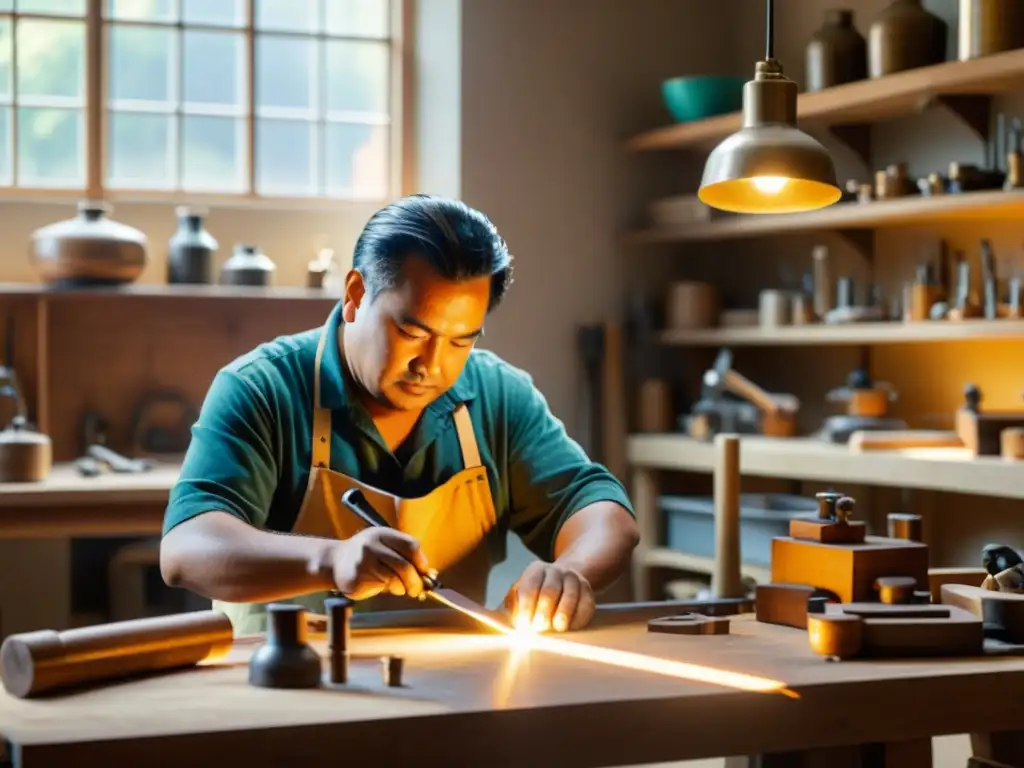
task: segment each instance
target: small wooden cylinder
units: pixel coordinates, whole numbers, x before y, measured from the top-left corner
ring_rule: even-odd
[[[233,644],[233,629],[229,617],[217,611],[194,612],[92,626],[60,632],[44,630],[8,636],[0,648],[0,678],[9,695],[24,698],[57,689],[192,666],[202,661],[227,655]]]
[[[779,290],[762,290],[759,295],[759,323],[762,328],[772,328],[789,325],[791,321],[791,309],[790,296],[787,292]]]
[[[671,391],[668,382],[662,379],[646,379],[640,384],[638,421],[639,430],[644,433],[663,433],[671,431],[673,419],[671,399]]]
[[[1011,460],[1019,460],[1024,459],[1024,428],[1015,427],[1003,429],[1000,434],[1001,450],[1001,454],[1003,458]]]
[[[745,593],[741,576],[740,530],[740,439],[737,435],[721,434],[715,437],[714,501],[715,557],[711,588],[714,595],[720,598],[742,597]]]
[[[717,289],[711,284],[692,281],[679,281],[671,284],[668,291],[666,311],[666,327],[670,330],[688,330],[712,327],[716,325],[719,312],[719,299]]]
[[[918,515],[901,513],[890,513],[887,518],[887,533],[889,538],[919,542],[923,541],[922,517]]]
[[[859,389],[851,391],[848,409],[849,415],[868,417],[883,417],[887,412],[890,394],[888,390],[879,388]]]

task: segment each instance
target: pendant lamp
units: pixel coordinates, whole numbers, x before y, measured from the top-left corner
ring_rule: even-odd
[[[699,199],[711,208],[738,213],[791,213],[819,209],[837,202],[841,195],[832,158],[822,145],[796,127],[797,85],[783,75],[782,67],[774,57],[774,1],[766,0],[766,58],[756,64],[755,78],[744,85],[741,129],[722,141],[708,157],[698,195]]]

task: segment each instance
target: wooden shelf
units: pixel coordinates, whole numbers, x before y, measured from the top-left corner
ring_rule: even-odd
[[[659,567],[693,573],[709,575],[714,571],[714,558],[699,556],[664,547],[656,547],[642,552],[641,561],[644,567],[651,568]],[[770,568],[766,566],[758,566],[746,564],[741,564],[741,574],[759,583],[767,583],[771,581]]]
[[[1024,49],[964,61],[954,61],[906,71],[871,80],[864,80],[799,96],[797,114],[801,123],[829,126],[863,125],[916,113],[931,103],[967,96],[990,96],[1018,89],[1024,81]],[[675,124],[644,133],[629,140],[625,146],[632,151],[679,149],[688,147],[709,148],[741,126],[741,114],[737,112],[694,122]]]
[[[322,290],[287,286],[253,287],[244,286],[165,284],[132,284],[117,286],[71,289],[62,289],[36,283],[0,283],[0,298],[26,297],[44,297],[54,299],[77,299],[90,298],[109,299],[113,297],[133,297],[211,299],[286,300],[315,300],[334,303],[340,298]]]
[[[73,463],[57,463],[46,480],[38,483],[0,483],[0,509],[18,507],[39,507],[51,505],[83,506],[98,505],[120,505],[150,503],[166,503],[170,490],[180,474],[180,464],[160,464],[150,471],[136,474],[128,473],[105,473],[95,477],[83,477],[77,472]],[[0,522],[4,514],[0,510]]]
[[[795,479],[843,484],[859,484],[951,492],[1002,498],[1024,499],[1024,464],[995,457],[971,458],[964,449],[935,449],[910,452],[888,452],[854,453],[843,447],[808,438],[781,439],[756,436],[742,436],[740,464],[742,474],[762,477]],[[710,473],[714,468],[714,446],[677,434],[631,435],[627,447],[627,458],[631,465],[645,468]]]
[[[776,234],[796,234],[830,229],[841,230],[857,230],[918,224],[943,223],[959,220],[1015,220],[1024,215],[1024,191],[1008,191],[997,190],[927,197],[917,196],[866,203],[838,203],[829,207],[797,215],[779,214],[757,215],[725,215],[705,221],[676,226],[658,226],[627,233],[627,243],[640,244],[737,239]]]
[[[684,346],[773,346],[889,344],[999,339],[1024,339],[1024,320],[968,320],[960,322],[938,321],[916,322],[877,322],[834,325],[819,324],[776,328],[747,327],[739,328],[715,328],[692,330],[668,330],[658,334],[661,344]]]

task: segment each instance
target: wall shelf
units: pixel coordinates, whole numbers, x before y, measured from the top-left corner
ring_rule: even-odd
[[[772,234],[795,234],[826,230],[859,230],[920,224],[947,223],[958,220],[1019,220],[1024,214],[1024,191],[1007,191],[997,190],[925,197],[916,196],[865,203],[840,203],[815,211],[794,215],[777,214],[761,215],[726,215],[706,221],[676,226],[658,226],[632,232],[626,235],[627,244],[641,244],[739,239]]]
[[[60,289],[37,283],[0,283],[0,298],[35,297],[57,300],[98,298],[105,299],[129,297],[207,299],[290,300],[308,300],[334,303],[340,298],[319,289],[285,286],[253,287],[246,286],[167,284],[146,284],[136,283],[118,286],[71,289]]]
[[[742,436],[740,462],[743,475],[822,482],[870,485],[971,494],[996,498],[1024,499],[1024,485],[1021,481],[1023,464],[996,457],[970,458],[964,449],[935,449],[913,453],[889,452],[853,453],[848,448],[809,438],[781,439],[758,436]],[[631,465],[638,468],[712,473],[714,468],[715,453],[713,444],[700,442],[679,434],[643,434],[630,436],[626,454]]]
[[[1024,339],[1024,320],[967,320],[962,322],[940,321],[916,322],[877,322],[834,325],[818,324],[773,328],[749,327],[662,331],[657,338],[662,344],[681,346],[796,346],[890,344],[909,343]]]
[[[864,80],[811,93],[801,94],[798,99],[798,119],[804,124],[833,128],[838,137],[845,141],[850,128],[917,113],[932,105],[943,104],[971,123],[970,115],[977,112],[973,109],[963,109],[965,96],[992,96],[1016,89],[1024,79],[1024,50],[1014,50],[966,61],[953,61],[894,74],[872,80]],[[707,149],[740,127],[742,115],[738,112],[698,121],[667,126],[635,136],[625,144],[629,151],[642,151],[691,148]]]

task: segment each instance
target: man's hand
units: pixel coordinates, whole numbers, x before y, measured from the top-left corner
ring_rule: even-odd
[[[356,600],[363,600],[385,592],[417,598],[424,592],[424,586],[420,574],[428,571],[428,563],[417,541],[412,537],[397,530],[386,528],[366,528],[351,538],[335,543],[330,555],[333,576],[337,589],[345,595]]]
[[[511,588],[505,600],[505,608],[516,627],[531,627],[540,632],[552,629],[558,632],[586,627],[595,611],[595,601],[592,588],[588,580],[576,570],[555,564],[534,561],[526,569],[520,578]]]

